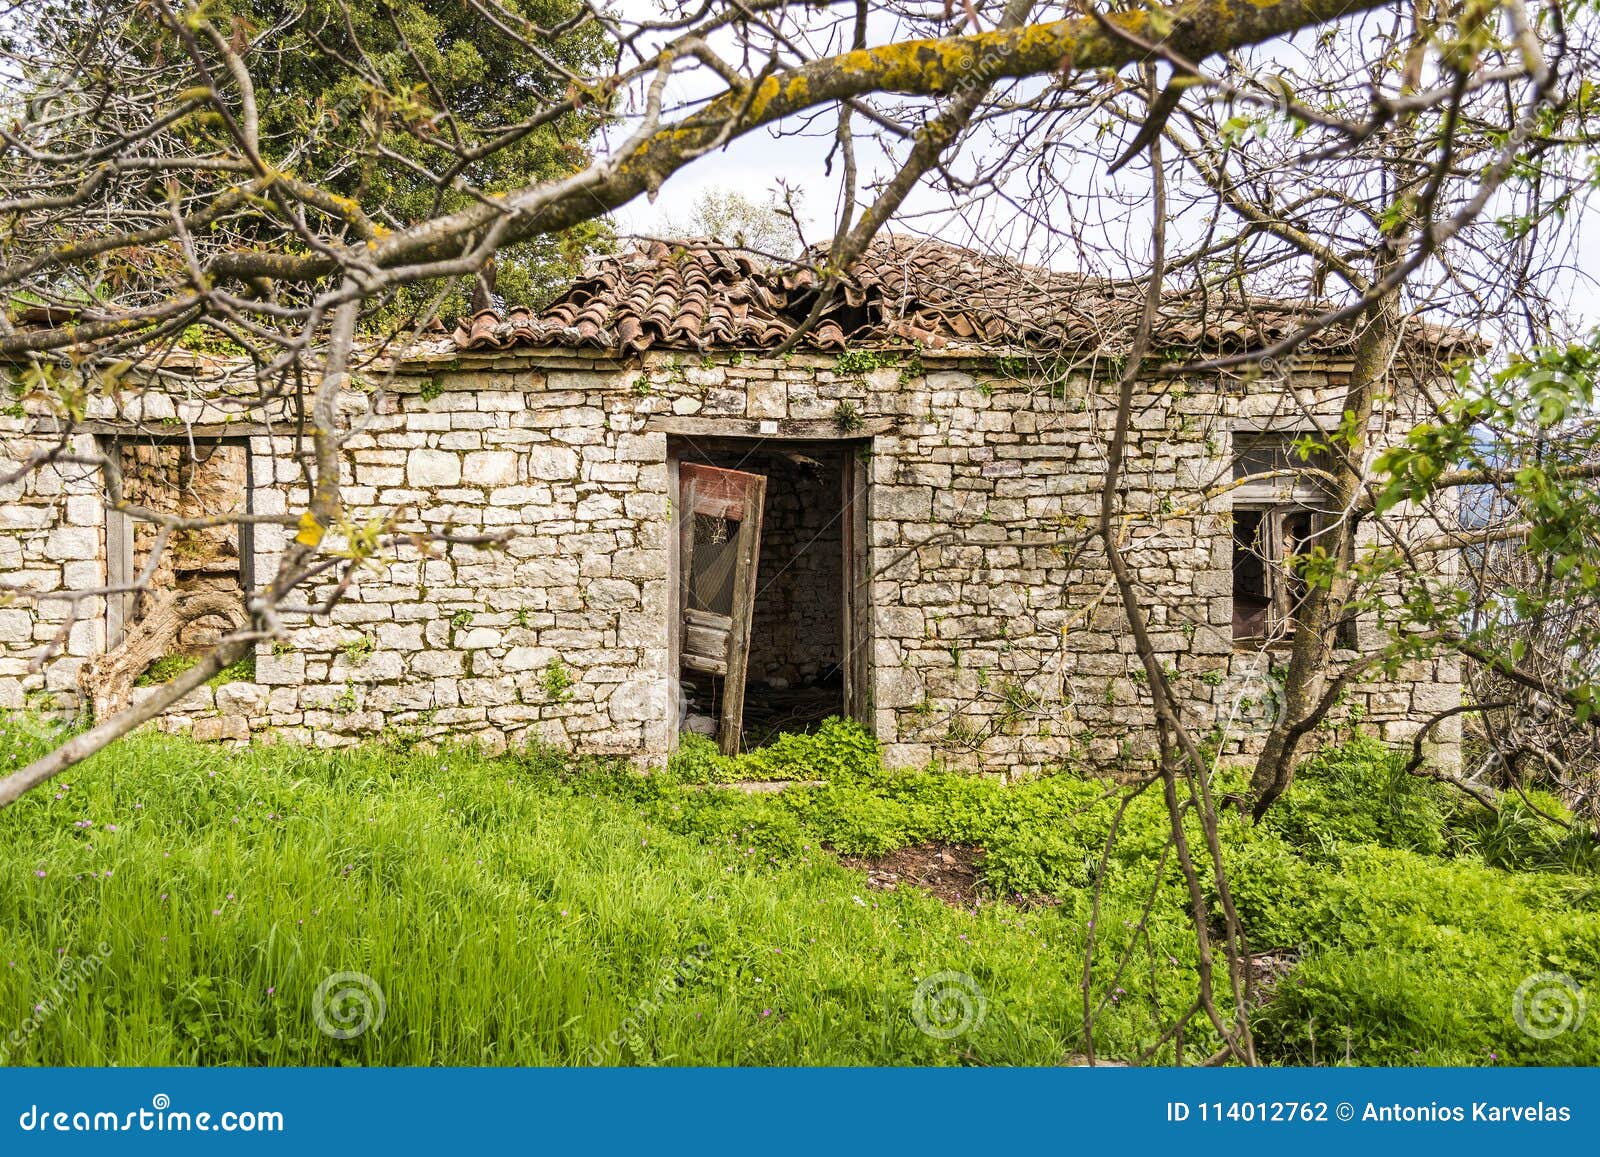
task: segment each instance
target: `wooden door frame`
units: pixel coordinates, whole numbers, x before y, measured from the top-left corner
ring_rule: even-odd
[[[680,538],[685,520],[681,516],[681,495],[679,461],[676,451],[669,444],[667,465],[668,508],[669,512],[666,608],[665,622],[668,648],[668,707],[669,711],[667,749],[669,756],[678,750],[682,730],[687,720],[686,702],[682,688],[681,645],[683,601],[686,589],[680,574],[681,559]]]
[[[871,441],[867,440],[846,445],[841,468],[841,519],[843,600],[841,613],[843,631],[841,664],[844,678],[844,715],[871,733],[873,729],[871,677],[872,664],[870,541],[868,512]]]

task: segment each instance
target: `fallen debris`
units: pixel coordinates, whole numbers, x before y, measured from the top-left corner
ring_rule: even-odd
[[[970,845],[941,844],[936,842],[894,850],[881,857],[840,856],[840,862],[845,866],[866,871],[868,886],[880,891],[892,891],[904,884],[928,891],[953,907],[976,908],[981,901],[979,870],[984,853],[982,848]]]

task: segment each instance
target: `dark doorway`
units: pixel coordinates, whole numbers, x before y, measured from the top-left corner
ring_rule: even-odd
[[[672,440],[671,456],[677,470],[701,465],[765,478],[738,750],[751,750],[783,732],[812,732],[829,716],[847,715],[846,686],[851,657],[847,607],[854,599],[846,579],[855,577],[847,559],[852,540],[866,521],[847,508],[846,493],[854,494],[860,448],[857,443],[685,438]],[[706,668],[691,651],[704,644],[689,634],[701,630],[697,619],[680,638],[678,663],[685,706],[683,728],[722,739],[728,679]],[[679,573],[680,597],[687,594],[692,603],[708,592],[714,576],[701,560],[716,558],[721,545],[711,540],[708,549],[689,547],[690,573]],[[702,534],[696,514],[695,535],[716,540],[715,527]]]

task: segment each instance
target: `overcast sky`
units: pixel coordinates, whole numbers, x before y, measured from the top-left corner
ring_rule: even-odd
[[[1132,164],[1116,177],[1108,177],[1101,166],[1080,165],[1063,174],[1044,211],[1065,213],[1093,206],[1105,251],[1087,254],[1061,246],[1059,238],[1042,242],[1039,230],[1025,236],[1012,209],[997,202],[968,206],[958,217],[946,196],[922,187],[908,199],[899,225],[949,240],[1054,265],[1115,274],[1138,271],[1148,256],[1149,215],[1139,210],[1149,177]],[[622,232],[662,235],[672,223],[687,221],[705,189],[734,190],[757,202],[766,202],[782,181],[804,193],[800,214],[808,241],[827,240],[838,211],[839,168],[826,172],[835,116],[830,110],[809,126],[789,122],[735,139],[720,150],[696,160],[665,183],[653,203],[642,196],[616,212],[613,218]],[[1557,290],[1569,303],[1574,322],[1587,327],[1600,324],[1600,234],[1588,214]],[[858,154],[863,186],[894,171],[863,128],[858,130]],[[875,17],[869,29],[868,43],[881,43],[905,34],[891,19]],[[632,18],[659,12],[654,0],[623,0],[621,7]],[[1271,51],[1288,69],[1301,57],[1292,41]],[[681,100],[703,95],[676,81],[672,91]],[[1104,144],[1108,159],[1118,151],[1113,140]],[[626,135],[626,125],[614,132],[613,144]]]

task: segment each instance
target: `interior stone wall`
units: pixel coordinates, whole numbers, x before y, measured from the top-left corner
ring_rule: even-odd
[[[186,518],[246,509],[248,484],[246,446],[212,439],[186,439],[177,442],[135,440],[105,447],[106,453],[118,453],[126,502],[154,511]],[[240,526],[228,525],[174,531],[163,551],[151,589],[208,590],[243,598],[244,580]],[[215,643],[229,627],[225,620],[211,615],[191,621],[180,632],[175,646],[179,654],[196,655]],[[130,577],[144,572],[159,531],[154,523],[131,520],[132,542]]]

